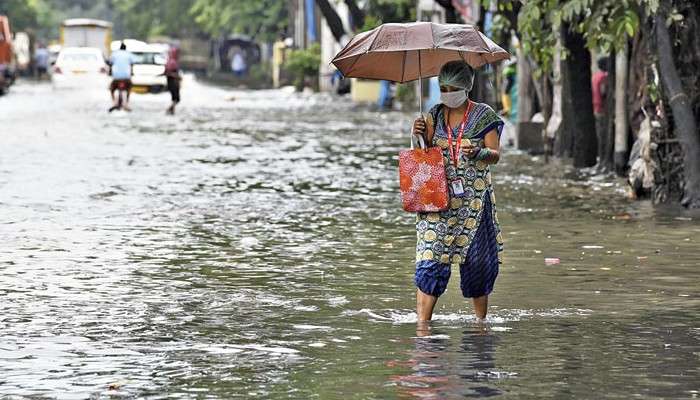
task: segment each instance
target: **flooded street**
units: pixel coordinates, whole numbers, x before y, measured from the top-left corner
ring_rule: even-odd
[[[183,101],[174,117],[165,115],[169,94],[132,96],[132,113],[109,113],[107,90],[71,89],[53,91],[50,84],[18,83],[0,103],[0,398],[158,398],[429,399],[487,397],[508,399],[541,398],[694,398],[700,396],[700,285],[698,279],[700,228],[698,216],[624,200],[622,185],[600,178],[580,178],[569,168],[510,151],[492,171],[505,243],[504,261],[492,297],[487,325],[475,324],[470,303],[461,298],[456,271],[437,308],[431,336],[417,337],[413,278],[414,216],[401,210],[397,173],[397,151],[407,145],[411,114],[397,112],[379,113],[356,108],[348,99],[274,91],[238,91],[205,85],[188,78],[183,87]],[[545,265],[544,258],[560,258],[561,264]]]

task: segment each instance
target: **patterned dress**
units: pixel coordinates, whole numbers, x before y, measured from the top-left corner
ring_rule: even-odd
[[[458,179],[462,181],[464,193],[462,197],[455,197],[450,189],[450,208],[442,212],[430,213],[418,213],[416,224],[417,235],[416,258],[417,266],[434,265],[447,266],[447,278],[449,278],[449,265],[458,264],[462,266],[462,290],[465,297],[477,297],[491,292],[498,270],[503,242],[496,211],[496,201],[492,185],[489,164],[482,161],[473,161],[461,153],[459,166],[455,168],[450,157],[444,113],[445,107],[439,104],[429,111],[428,123],[435,127],[432,145],[442,149],[448,182]],[[483,148],[485,135],[495,129],[500,137],[503,126],[503,122],[493,109],[485,104],[474,102],[462,137]],[[416,282],[423,291],[419,283],[421,278],[417,270]],[[456,128],[453,132],[453,146],[455,137],[460,131]],[[465,274],[469,275],[465,283]]]

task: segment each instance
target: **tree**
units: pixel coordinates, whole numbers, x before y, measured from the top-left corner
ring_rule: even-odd
[[[445,9],[446,17],[446,23],[457,23],[457,13],[452,3],[452,0],[434,0]]]
[[[564,98],[564,116],[570,121],[566,125],[572,133],[573,142],[572,153],[575,168],[590,167],[596,164],[597,148],[597,138],[595,132],[595,124],[593,115],[591,83],[591,56],[589,51],[585,46],[585,41],[583,35],[570,29],[564,29],[563,45],[568,49],[569,54],[562,67],[567,71],[562,75],[566,81],[563,86],[569,89],[569,95]]]
[[[657,47],[659,59],[659,70],[668,101],[673,113],[675,130],[682,146],[684,155],[684,192],[681,202],[685,207],[700,208],[700,142],[698,128],[688,95],[684,90],[674,59],[672,51],[672,46],[665,18],[666,11],[664,7],[663,13],[658,13],[654,18],[654,23],[657,39]],[[668,0],[666,6],[670,5]]]
[[[415,7],[412,0],[369,0],[365,5],[365,11],[358,8],[354,0],[344,0],[350,10],[353,22],[353,28],[363,31],[370,30],[384,23],[401,22],[415,20]],[[343,45],[342,39],[347,33],[343,24],[334,7],[330,4],[328,0],[315,0],[318,6],[336,40]],[[358,21],[361,17],[362,24]]]
[[[346,5],[347,5],[351,15],[352,19],[352,29],[357,30],[361,29],[364,25],[365,21],[365,12],[360,8],[358,6],[355,0],[345,0]]]
[[[204,31],[214,36],[218,36],[222,34],[236,33],[248,35],[259,40],[271,42],[277,39],[280,33],[286,32],[289,21],[288,1],[284,0],[258,0],[254,1],[244,0],[195,0],[190,12]]]
[[[337,42],[342,44],[343,38],[346,34],[343,24],[341,19],[331,4],[326,0],[316,0],[316,3],[325,19],[333,35]]]
[[[641,3],[652,2],[656,0],[534,0],[524,3],[518,18],[518,27],[525,52],[531,55],[541,68],[542,73],[548,74],[552,64],[558,29],[562,26],[566,26],[562,61],[567,67],[562,70],[564,88],[563,95],[574,99],[565,99],[563,121],[568,130],[560,130],[557,147],[559,155],[564,155],[572,150],[576,165],[591,165],[592,157],[582,155],[581,151],[591,151],[604,164],[607,157],[607,146],[591,148],[587,138],[578,135],[595,136],[595,130],[586,121],[583,126],[591,131],[585,132],[581,131],[582,113],[592,112],[590,118],[586,115],[585,119],[593,121],[592,108],[585,106],[582,101],[591,101],[590,94],[590,76],[590,48],[603,53],[625,48],[629,39],[634,37],[639,28],[638,10],[631,6],[641,7]],[[621,124],[618,119],[617,126],[625,131],[621,133],[625,143],[618,150],[617,159],[626,159],[626,124]],[[579,68],[571,62],[570,57],[582,62],[587,62],[586,69]],[[567,100],[569,106],[574,102],[579,104],[575,108],[567,107]],[[617,97],[626,97],[624,93],[617,92]],[[626,77],[619,77],[618,82],[623,83]],[[609,133],[600,134],[607,140]],[[575,133],[575,137],[567,138],[570,133]],[[624,105],[626,101],[619,101],[618,105]],[[590,137],[593,142],[598,140]]]
[[[151,36],[162,35],[176,37],[190,36],[201,31],[194,19],[192,10],[195,0],[121,0],[115,4],[117,19],[121,21],[124,31],[128,32],[130,37],[140,38],[146,40]]]
[[[2,0],[0,3],[0,14],[9,16],[11,27],[13,31],[23,31],[32,28],[37,28],[39,24],[39,18],[40,10],[46,5],[39,1],[15,0]]]

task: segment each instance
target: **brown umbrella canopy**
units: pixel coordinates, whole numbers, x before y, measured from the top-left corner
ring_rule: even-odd
[[[398,82],[407,82],[424,77],[437,76],[441,66],[447,62],[461,59],[476,68],[488,63],[508,59],[510,55],[471,25],[463,24],[441,24],[426,22],[416,22],[403,24],[392,23],[384,24],[372,30],[358,34],[340,51],[332,61],[345,77],[350,77],[388,80]]]

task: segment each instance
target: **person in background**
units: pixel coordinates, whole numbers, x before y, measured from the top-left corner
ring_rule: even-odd
[[[511,116],[513,109],[513,103],[511,95],[511,92],[515,84],[516,76],[516,62],[513,60],[508,60],[505,67],[502,72],[503,76],[503,81],[502,86],[503,90],[501,97],[503,107],[502,111],[502,115],[511,120]]]
[[[133,54],[127,51],[125,43],[122,42],[119,50],[112,52],[110,59],[110,65],[112,81],[110,85],[110,92],[114,104],[112,109],[116,109],[118,107],[117,100],[115,96],[115,91],[117,90],[119,82],[122,81],[126,83],[126,90],[127,92],[125,102],[122,107],[126,110],[130,110],[128,105],[132,86],[131,79],[133,72],[133,65],[135,61]]]
[[[167,88],[171,95],[171,103],[166,112],[168,114],[173,115],[175,111],[175,107],[180,101],[180,87],[181,79],[178,60],[179,56],[179,49],[176,47],[170,47],[168,54],[168,58],[165,67],[164,75],[167,77]]]
[[[231,68],[235,76],[240,77],[244,77],[247,67],[244,58],[240,51],[236,51],[233,55],[231,61]]]
[[[9,40],[5,40],[4,34],[0,31],[0,81],[8,82],[12,80],[12,74],[10,69],[10,65],[12,61],[12,48],[10,44]]]
[[[284,41],[284,36],[280,35],[277,41],[273,45],[272,65],[273,75],[273,88],[280,88],[281,69],[284,62],[286,45]]]
[[[43,43],[39,43],[38,47],[35,52],[34,58],[36,67],[37,77],[40,81],[44,76],[48,76],[48,71],[50,54],[47,48]]]
[[[605,137],[604,132],[606,128],[606,111],[605,107],[608,91],[608,57],[600,57],[597,61],[598,69],[592,76],[591,80],[592,88],[592,97],[593,109],[595,120],[596,131],[598,142],[598,154],[602,155],[604,151],[606,138]]]
[[[378,97],[377,105],[380,110],[390,110],[392,106],[392,96],[391,83],[387,80],[380,80],[380,91]]]

